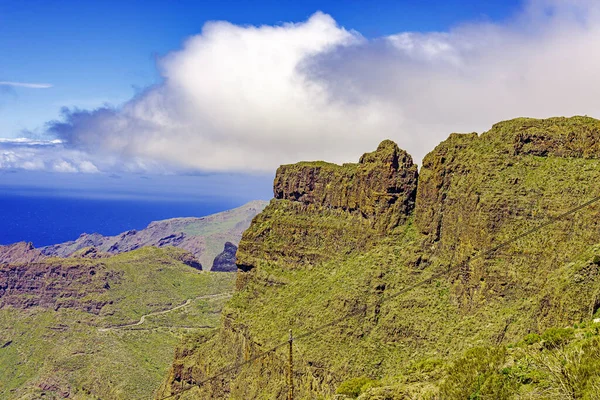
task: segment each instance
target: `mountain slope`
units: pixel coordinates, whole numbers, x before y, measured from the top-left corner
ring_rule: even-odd
[[[32,243],[23,242],[20,242],[9,245],[0,245],[0,264],[15,262],[14,263],[26,262],[30,262],[37,261],[43,258],[40,250],[34,248]]]
[[[161,393],[177,393],[182,386],[196,383],[227,367],[284,341],[290,328],[299,336],[351,312],[352,317],[296,341],[294,378],[298,398],[330,398],[345,380],[366,376],[382,385],[377,398],[429,398],[465,398],[458,395],[443,396],[447,374],[426,374],[428,363],[435,366],[451,365],[471,348],[517,342],[528,334],[592,319],[600,307],[600,282],[589,262],[573,263],[584,256],[595,260],[600,239],[600,209],[598,202],[494,253],[466,262],[482,251],[530,229],[600,194],[600,121],[585,117],[539,120],[523,118],[499,123],[481,136],[453,134],[426,157],[418,177],[409,156],[387,141],[376,152],[364,155],[359,164],[339,166],[320,162],[280,167],[275,178],[275,199],[254,221],[241,240],[238,251],[237,293],[225,307],[221,327],[213,337],[202,336],[202,344],[182,345]],[[286,354],[281,350],[194,390],[185,391],[181,398],[285,398],[286,389]],[[408,291],[412,284],[426,282]]]
[[[210,296],[229,293],[233,287],[233,275],[198,271],[185,264],[191,255],[182,249],[149,247],[106,258],[92,259],[84,258],[46,259],[41,262],[0,266],[0,384],[0,399],[68,398],[73,399],[151,399],[171,361],[175,344],[187,333],[209,330],[217,324],[221,308],[226,296]]]
[[[153,246],[157,247],[174,246],[190,251],[198,259],[205,269],[210,268],[214,259],[221,251],[225,242],[238,243],[244,230],[250,225],[252,218],[266,207],[267,201],[253,201],[240,207],[204,217],[198,218],[177,218],[152,222],[144,229],[139,231],[131,230],[115,236],[103,236],[97,233],[91,234],[82,234],[77,240],[60,244],[45,247],[40,249],[43,255],[54,257],[66,257],[82,249],[89,247],[94,247],[103,252],[117,254],[137,249],[144,246]]]

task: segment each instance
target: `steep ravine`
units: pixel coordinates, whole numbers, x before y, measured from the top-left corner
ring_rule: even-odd
[[[375,152],[365,154],[357,164],[302,163],[279,167],[274,184],[275,197],[244,233],[237,254],[237,292],[224,309],[221,326],[215,333],[190,338],[180,346],[161,394],[174,393],[284,340],[290,327],[299,335],[357,309],[359,315],[295,342],[295,379],[297,398],[329,398],[344,381],[366,375],[380,386],[364,393],[388,393],[377,398],[456,398],[443,384],[452,380],[445,374],[464,351],[480,346],[500,346],[520,340],[527,335],[592,319],[600,307],[600,280],[594,262],[600,239],[600,208],[597,203],[483,258],[479,258],[457,270],[450,268],[481,252],[600,194],[600,121],[586,117],[539,120],[522,118],[500,123],[484,134],[452,135],[426,156],[419,174],[409,155],[390,141],[383,142]],[[184,392],[180,398],[286,398],[285,352],[276,352],[201,387]],[[399,291],[438,272],[442,276],[403,294]]]

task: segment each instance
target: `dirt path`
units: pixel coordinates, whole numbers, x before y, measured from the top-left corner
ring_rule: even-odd
[[[145,322],[147,316],[148,317],[169,313],[188,306],[190,305],[192,301],[204,299],[223,297],[231,297],[233,293],[228,292],[216,294],[200,296],[191,299],[187,299],[184,303],[169,309],[150,313],[141,316],[140,320],[138,322],[129,324],[122,325],[118,325],[104,328],[98,328],[99,332],[106,332],[112,330],[123,329],[141,325]]]

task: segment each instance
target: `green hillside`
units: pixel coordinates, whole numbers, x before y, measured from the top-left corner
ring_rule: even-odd
[[[0,399],[68,398],[73,399],[150,399],[168,370],[176,343],[187,333],[209,330],[217,324],[221,308],[226,297],[213,295],[231,292],[234,284],[232,275],[198,271],[184,264],[187,252],[174,248],[145,248],[107,258],[93,259],[76,258],[47,260],[42,263],[0,266],[0,286],[3,292],[0,303]],[[145,315],[161,311],[167,312],[145,317],[143,323],[133,326]]]
[[[325,163],[307,163],[279,168],[275,182],[276,197],[244,234],[238,252],[237,293],[226,305],[219,331],[183,343],[160,394],[176,393],[286,340],[290,327],[299,338],[294,344],[296,398],[333,398],[337,392],[369,399],[434,398],[438,399],[531,398],[597,398],[599,373],[587,355],[597,353],[597,328],[590,321],[600,316],[600,283],[597,260],[600,256],[600,207],[598,202],[484,257],[475,257],[483,251],[532,228],[600,194],[600,121],[585,117],[538,120],[524,118],[500,123],[484,134],[452,135],[425,158],[417,179],[410,156],[386,142],[375,152],[366,154],[356,166],[337,166]],[[287,393],[285,347],[198,388],[183,392],[180,398],[284,399]],[[569,397],[560,397],[562,382],[541,364],[529,362],[529,351],[537,346],[542,359],[558,358],[558,365],[585,374]],[[547,345],[557,330],[578,325],[559,346]],[[348,314],[353,316],[308,336],[303,334]],[[409,290],[412,285],[434,276],[429,282]],[[582,357],[567,356],[583,349]]]

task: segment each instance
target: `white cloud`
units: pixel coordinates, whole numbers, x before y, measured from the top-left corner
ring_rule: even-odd
[[[28,138],[23,137],[21,138],[0,138],[0,145],[4,144],[9,145],[13,145],[34,146],[54,146],[63,143],[63,141],[59,139],[47,140]]]
[[[330,16],[318,12],[305,22],[275,26],[238,26],[223,22],[212,22],[205,25],[201,33],[188,39],[181,50],[169,54],[158,63],[165,82],[148,89],[121,107],[65,111],[63,121],[51,123],[49,131],[64,141],[63,150],[88,152],[91,163],[100,169],[120,167],[125,169],[148,168],[252,171],[257,170],[273,171],[279,164],[308,159],[323,159],[331,161],[355,161],[362,152],[372,150],[383,138],[391,138],[413,155],[417,162],[452,131],[483,131],[499,120],[522,116],[545,117],[559,115],[600,114],[600,52],[600,4],[590,0],[532,0],[512,19],[499,23],[466,23],[446,32],[415,33],[403,32],[386,37],[367,40],[358,33],[339,27]]]
[[[118,110],[105,109],[95,112],[76,111],[65,115],[69,124],[56,124],[52,130],[69,142],[81,148],[157,160],[182,167],[209,170],[271,170],[283,161],[293,162],[303,158],[333,158],[338,161],[355,156],[356,149],[369,147],[371,139],[363,133],[380,131],[385,122],[384,107],[357,104],[352,110],[354,118],[348,119],[347,106],[330,102],[322,85],[307,78],[298,70],[302,62],[311,56],[332,50],[337,46],[344,46],[363,41],[360,35],[338,27],[331,17],[318,12],[306,22],[279,26],[242,27],[223,22],[213,22],[205,25],[201,34],[188,39],[181,51],[171,53],[159,63],[165,80],[163,85],[150,89]],[[340,145],[354,142],[351,146]],[[339,152],[330,152],[337,147]]]
[[[36,83],[18,82],[4,81],[0,81],[0,86],[19,87],[35,89],[45,89],[53,87],[53,85],[52,84],[42,83]]]
[[[92,173],[99,172],[99,170],[90,159],[90,155],[79,150],[65,148],[61,140],[45,140],[21,138],[13,139],[0,139],[0,169],[6,169],[10,170],[21,169],[32,171],[75,172],[81,172]]]

